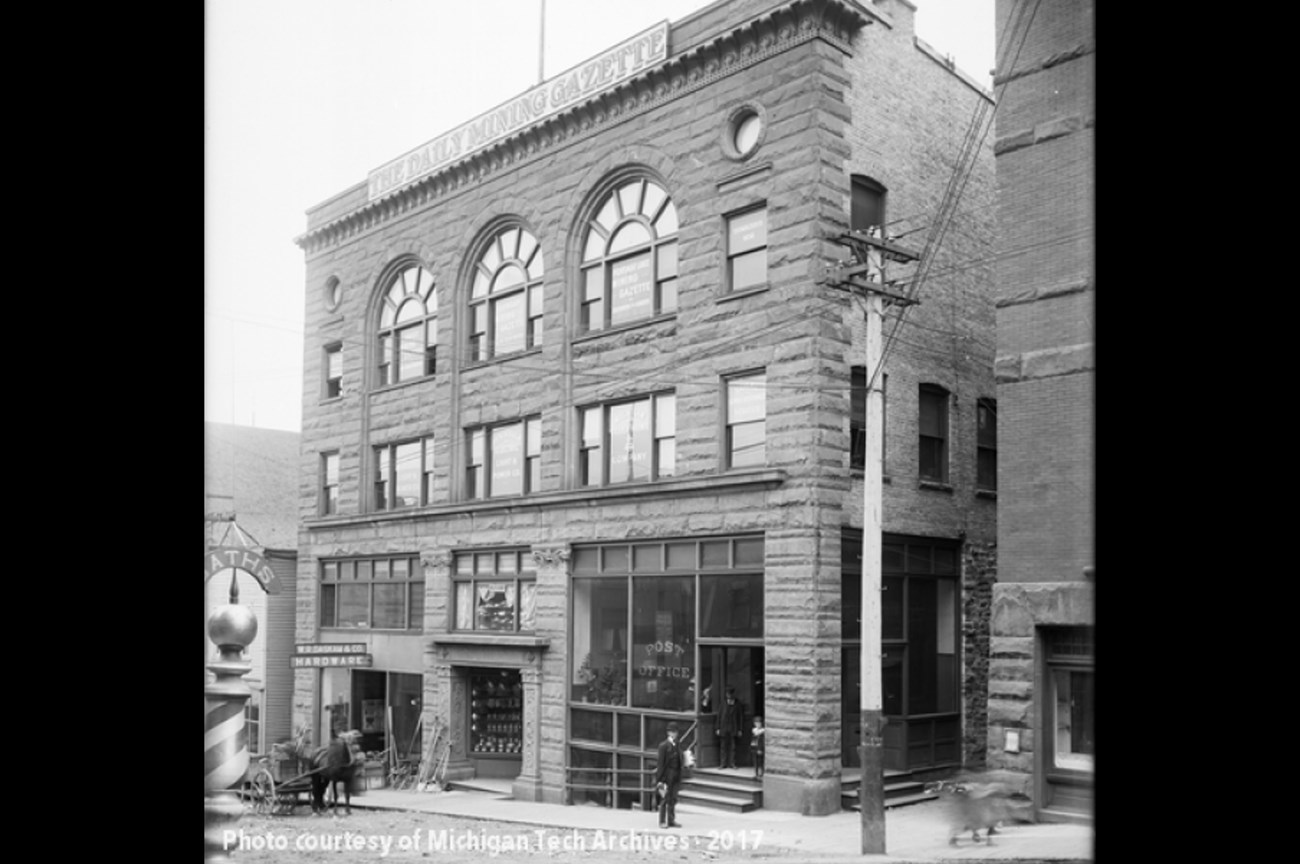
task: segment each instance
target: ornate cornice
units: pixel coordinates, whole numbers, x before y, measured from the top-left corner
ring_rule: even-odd
[[[791,0],[727,31],[673,55],[654,68],[584,102],[569,108],[392,193],[388,197],[367,203],[294,239],[309,257],[445,198],[462,192],[503,171],[523,167],[556,150],[591,137],[760,62],[809,41],[820,38],[848,55],[853,34],[872,19],[859,6],[844,0]]]

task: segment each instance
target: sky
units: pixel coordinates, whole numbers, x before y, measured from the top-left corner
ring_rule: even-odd
[[[665,19],[673,22],[709,4],[710,0],[212,0],[205,0],[205,380],[205,421],[292,431],[301,430],[305,256],[293,241],[306,230],[306,210],[367,178],[368,172],[538,84],[540,9],[545,3],[544,77],[549,78]],[[916,0],[916,34],[988,90],[994,50],[994,0]]]

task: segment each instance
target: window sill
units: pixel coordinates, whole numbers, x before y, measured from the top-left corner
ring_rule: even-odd
[[[997,490],[977,489],[975,493],[976,498],[988,499],[995,501],[997,500]]]
[[[574,336],[571,340],[571,344],[577,344],[616,334],[667,321],[674,321],[678,313],[674,311],[599,330],[589,330]]]
[[[372,393],[381,393],[398,390],[404,387],[411,386],[420,383],[426,383],[435,380],[437,376],[436,375],[428,375],[388,384],[380,385],[373,388]]]
[[[517,359],[541,354],[543,350],[541,346],[531,348],[506,354],[495,355],[490,359],[469,362],[464,365],[463,370],[467,372],[504,363]]]
[[[467,645],[532,648],[549,648],[550,638],[521,634],[505,634],[485,632],[439,632],[432,635],[432,644],[437,645]]]
[[[952,494],[954,490],[951,484],[934,481],[924,480],[920,480],[918,486],[921,489],[941,492]]]
[[[739,291],[729,292],[719,295],[715,300],[716,304],[756,295],[766,292],[771,288],[769,282],[762,285],[743,289]]]
[[[323,406],[343,401],[343,395],[341,394],[334,396],[322,396],[318,404]]]

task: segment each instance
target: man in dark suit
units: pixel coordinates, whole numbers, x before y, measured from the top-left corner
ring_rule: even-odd
[[[725,700],[717,712],[716,732],[720,747],[720,768],[736,769],[735,756],[735,746],[737,741],[743,734],[743,708],[736,698],[734,687],[726,690]]]
[[[659,828],[681,827],[675,820],[675,809],[679,787],[682,779],[683,756],[677,742],[678,728],[676,722],[670,722],[667,727],[667,739],[659,744],[657,751],[657,764],[655,776],[656,788],[660,798],[659,811]]]

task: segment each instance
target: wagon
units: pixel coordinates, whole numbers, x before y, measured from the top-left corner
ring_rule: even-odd
[[[293,774],[299,760],[291,760],[295,768],[285,772],[283,761],[275,764],[279,771],[273,772],[270,758],[263,757],[258,759],[255,768],[251,767],[244,784],[244,798],[251,806],[254,812],[260,815],[291,815],[296,807],[306,798],[306,803],[311,804],[312,786],[312,776],[324,769],[318,768],[292,776],[284,777],[286,773]],[[281,779],[276,779],[276,773],[281,774]]]

